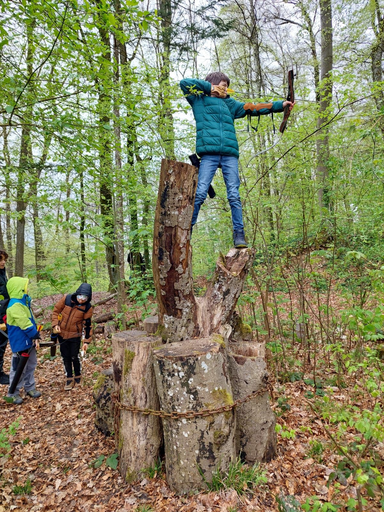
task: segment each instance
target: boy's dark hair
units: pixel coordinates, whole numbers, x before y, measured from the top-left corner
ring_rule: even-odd
[[[214,72],[210,73],[206,76],[205,81],[209,82],[213,85],[219,85],[221,81],[226,81],[228,86],[230,85],[230,80],[228,76],[221,72]]]
[[[0,260],[4,260],[6,261],[8,259],[8,255],[4,250],[0,250]]]

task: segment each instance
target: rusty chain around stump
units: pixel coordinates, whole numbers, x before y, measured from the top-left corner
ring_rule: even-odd
[[[253,399],[254,398],[266,392],[271,391],[271,387],[268,386],[250,394],[243,398],[237,400],[232,404],[230,404],[213,409],[203,409],[199,411],[172,412],[170,413],[160,410],[144,409],[120,403],[115,393],[112,396],[112,400],[118,408],[130,411],[134,413],[140,413],[146,415],[152,415],[162,417],[160,418],[174,419],[187,418],[192,419],[196,417],[203,417],[230,411],[234,408]]]

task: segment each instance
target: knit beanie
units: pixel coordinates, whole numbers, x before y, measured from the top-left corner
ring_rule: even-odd
[[[219,85],[221,81],[226,81],[228,86],[230,85],[230,80],[227,75],[221,72],[214,72],[210,73],[206,76],[205,81],[209,82],[213,85]]]

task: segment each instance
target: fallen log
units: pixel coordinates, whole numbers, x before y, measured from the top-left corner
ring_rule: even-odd
[[[106,303],[113,299],[113,298],[117,296],[117,293],[115,293],[97,302],[92,304],[93,308],[94,307],[105,304]]]
[[[103,313],[97,316],[94,316],[92,319],[94,323],[102,323],[106,322],[115,318],[115,312],[111,311],[109,312]]]

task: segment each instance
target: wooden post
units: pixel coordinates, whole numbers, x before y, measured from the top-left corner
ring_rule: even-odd
[[[144,409],[159,410],[159,402],[156,390],[156,384],[153,366],[153,348],[162,344],[161,338],[147,335],[145,332],[132,330],[114,334],[112,338],[113,358],[113,368],[115,387],[119,402],[123,405],[123,408],[115,407],[115,432],[117,447],[119,455],[119,469],[122,476],[128,483],[143,476],[143,470],[154,465],[157,461],[162,440],[161,420],[158,416],[136,413],[124,409],[124,405],[132,406]]]

